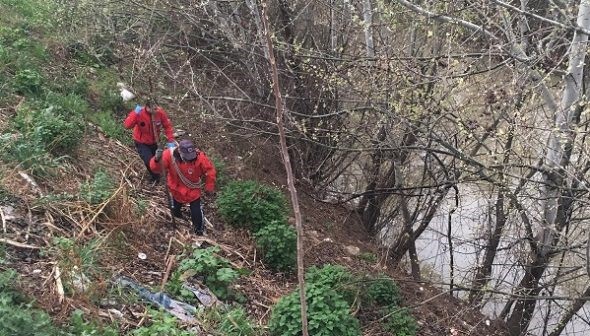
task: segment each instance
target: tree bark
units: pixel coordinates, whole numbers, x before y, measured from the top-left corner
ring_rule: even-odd
[[[539,281],[549,262],[548,255],[558,240],[555,233],[560,231],[566,223],[564,219],[572,203],[565,198],[568,181],[565,176],[567,168],[571,165],[571,152],[575,136],[575,128],[579,117],[582,94],[584,89],[583,80],[585,57],[588,39],[588,35],[576,29],[572,42],[564,89],[560,106],[555,113],[554,129],[549,136],[547,153],[545,157],[546,172],[543,177],[544,190],[541,195],[544,199],[543,224],[540,234],[539,248],[532,252],[534,262],[529,266],[518,288],[523,293],[534,296],[540,292]],[[536,300],[530,300],[518,299],[507,322],[508,327],[512,335],[520,335],[526,332],[536,305]],[[590,27],[590,0],[581,0],[578,11],[577,25],[586,31]]]
[[[367,57],[371,59],[375,57],[375,49],[373,37],[373,13],[372,4],[371,0],[363,0],[363,9],[364,31]]]
[[[560,321],[555,329],[550,332],[549,336],[559,336],[562,332],[567,324],[580,309],[584,306],[588,299],[577,299],[567,311]],[[587,287],[581,297],[590,297],[590,287]]]

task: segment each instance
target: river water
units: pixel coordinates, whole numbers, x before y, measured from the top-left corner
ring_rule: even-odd
[[[479,190],[476,186],[460,186],[460,205],[451,217],[452,237],[454,257],[454,283],[470,287],[478,260],[483,259],[483,252],[479,252],[485,241],[485,235],[490,230],[493,219],[488,215],[494,201],[486,191]],[[448,214],[454,206],[454,195],[450,194],[429,227],[416,242],[417,248],[422,270],[433,282],[439,282],[441,287],[448,289],[450,278],[449,246],[447,240]],[[495,290],[510,293],[520,280],[523,274],[522,267],[516,266],[523,263],[527,255],[524,251],[522,238],[524,233],[519,232],[518,221],[512,219],[505,232],[506,239],[502,241],[493,268],[491,287]],[[550,306],[551,312],[548,325],[544,331],[544,319],[549,309],[549,302],[543,301],[538,304],[529,329],[531,335],[546,335],[553,330],[559,319],[563,310],[571,305],[572,301],[562,300]],[[590,307],[587,303],[565,328],[561,335],[590,335]],[[496,295],[488,297],[482,311],[491,318],[497,318],[507,301],[506,296]],[[579,277],[566,286],[586,287],[587,275]],[[572,291],[564,286],[555,288],[554,295],[567,295]],[[543,280],[548,281],[555,270],[550,268]],[[462,298],[467,298],[468,292],[460,292],[456,295]],[[579,262],[584,264],[581,256]]]

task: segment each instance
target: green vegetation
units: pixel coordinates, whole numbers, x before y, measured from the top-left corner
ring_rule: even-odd
[[[376,305],[386,307],[397,306],[401,302],[400,291],[399,287],[392,279],[387,277],[384,275],[380,275],[379,277],[367,280],[368,284],[365,294],[365,304],[369,306]]]
[[[397,336],[415,336],[418,330],[418,326],[414,318],[410,312],[407,308],[401,308],[391,308],[389,314],[386,319],[385,330],[389,331],[392,335]]]
[[[90,204],[96,205],[102,203],[106,201],[112,196],[114,189],[114,183],[105,171],[97,171],[92,180],[85,183],[81,186],[80,191],[80,197]]]
[[[225,162],[220,158],[216,155],[209,155],[210,159],[212,162],[216,170],[216,184],[217,188],[223,188],[227,183],[227,168]]]
[[[117,140],[125,144],[131,144],[131,139],[127,130],[123,126],[121,121],[116,120],[112,112],[108,111],[100,111],[90,116],[91,121],[100,127],[104,134],[109,137]]]
[[[50,255],[55,257],[61,270],[64,288],[68,293],[92,291],[94,286],[92,280],[101,274],[101,269],[98,265],[98,261],[101,256],[100,242],[97,240],[91,240],[85,243],[77,242],[72,239],[64,237],[54,237],[52,247],[46,252]]]
[[[190,256],[182,259],[178,267],[173,273],[166,287],[169,292],[174,295],[178,295],[189,301],[195,301],[194,295],[181,287],[185,280],[193,276],[199,276],[203,278],[203,282],[219,299],[229,299],[234,293],[230,287],[239,277],[239,273],[232,268],[228,260],[216,254],[221,250],[217,247],[210,247],[206,249],[201,249],[195,248]]]
[[[261,332],[255,324],[248,316],[244,308],[237,306],[239,307],[233,307],[226,311],[221,309],[216,311],[219,315],[218,319],[219,323],[216,328],[216,331],[225,336],[256,336],[261,334]]]
[[[85,319],[83,312],[79,310],[75,310],[72,314],[68,328],[67,335],[78,336],[117,336],[120,334],[118,328],[115,326],[106,325],[106,326],[100,324],[95,321]]]
[[[156,335],[179,336],[192,336],[193,333],[184,330],[179,327],[176,317],[162,311],[150,310],[150,314],[151,320],[149,326],[144,326],[134,330],[129,335],[136,336],[152,336]]]
[[[330,265],[323,268],[314,268],[307,273],[306,291],[308,308],[308,322],[310,335],[329,336],[352,336],[361,335],[359,322],[351,313],[350,305],[338,289],[348,279],[353,277],[342,268]],[[271,336],[296,336],[301,334],[301,322],[299,292],[296,290],[280,299],[273,309],[269,325]]]
[[[321,267],[311,266],[306,273],[306,291],[308,307],[309,327],[310,334],[317,335],[361,335],[358,319],[351,315],[352,304],[360,304],[361,311],[370,312],[370,316],[377,316],[385,321],[384,328],[394,336],[415,336],[418,328],[416,323],[409,310],[398,306],[401,300],[399,287],[393,280],[383,275],[374,278],[358,277],[352,274],[340,265],[332,265],[328,264]],[[269,326],[271,335],[297,335],[301,334],[300,325],[300,313],[299,294],[296,290],[281,299],[273,308]]]
[[[55,336],[60,335],[59,330],[53,326],[51,319],[45,312],[34,308],[32,304],[25,298],[17,292],[13,286],[17,279],[16,272],[9,270],[0,273],[0,335],[23,336]]]
[[[261,250],[264,262],[274,271],[291,273],[296,267],[297,235],[295,229],[283,222],[275,221],[256,232],[255,236],[257,248]]]
[[[255,232],[274,221],[285,222],[287,214],[287,203],[285,198],[281,191],[276,188],[264,185],[254,181],[234,181],[229,183],[222,189],[217,201],[220,215],[224,218],[229,225],[240,228],[245,228]]]

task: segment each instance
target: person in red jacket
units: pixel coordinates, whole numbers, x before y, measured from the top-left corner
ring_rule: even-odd
[[[135,109],[130,112],[124,122],[125,128],[129,129],[133,128],[133,138],[135,142],[136,149],[150,174],[152,182],[159,182],[159,175],[150,169],[149,163],[151,158],[155,155],[158,145],[161,130],[162,126],[168,142],[167,147],[172,148],[175,146],[174,141],[173,127],[166,113],[161,107],[154,104],[149,100],[144,107],[137,105]]]
[[[150,167],[153,172],[160,173],[163,169],[167,174],[167,184],[172,195],[172,211],[174,216],[181,217],[181,208],[183,204],[189,203],[193,227],[196,234],[202,237],[204,230],[203,219],[203,215],[201,207],[201,176],[205,179],[204,188],[206,193],[211,193],[214,191],[216,178],[216,171],[213,165],[206,155],[202,152],[197,150],[194,145],[190,140],[181,140],[177,148],[170,148],[165,151],[157,150],[155,155],[150,162]]]

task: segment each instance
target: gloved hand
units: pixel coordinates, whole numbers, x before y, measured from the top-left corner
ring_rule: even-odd
[[[142,108],[142,106],[138,104],[136,104],[136,106],[134,110],[136,114],[139,114],[141,112]]]
[[[172,149],[176,147],[176,144],[173,142],[168,142],[167,145],[167,147]]]
[[[161,149],[157,149],[155,153],[155,161],[158,162],[161,160],[163,154],[163,150]]]

